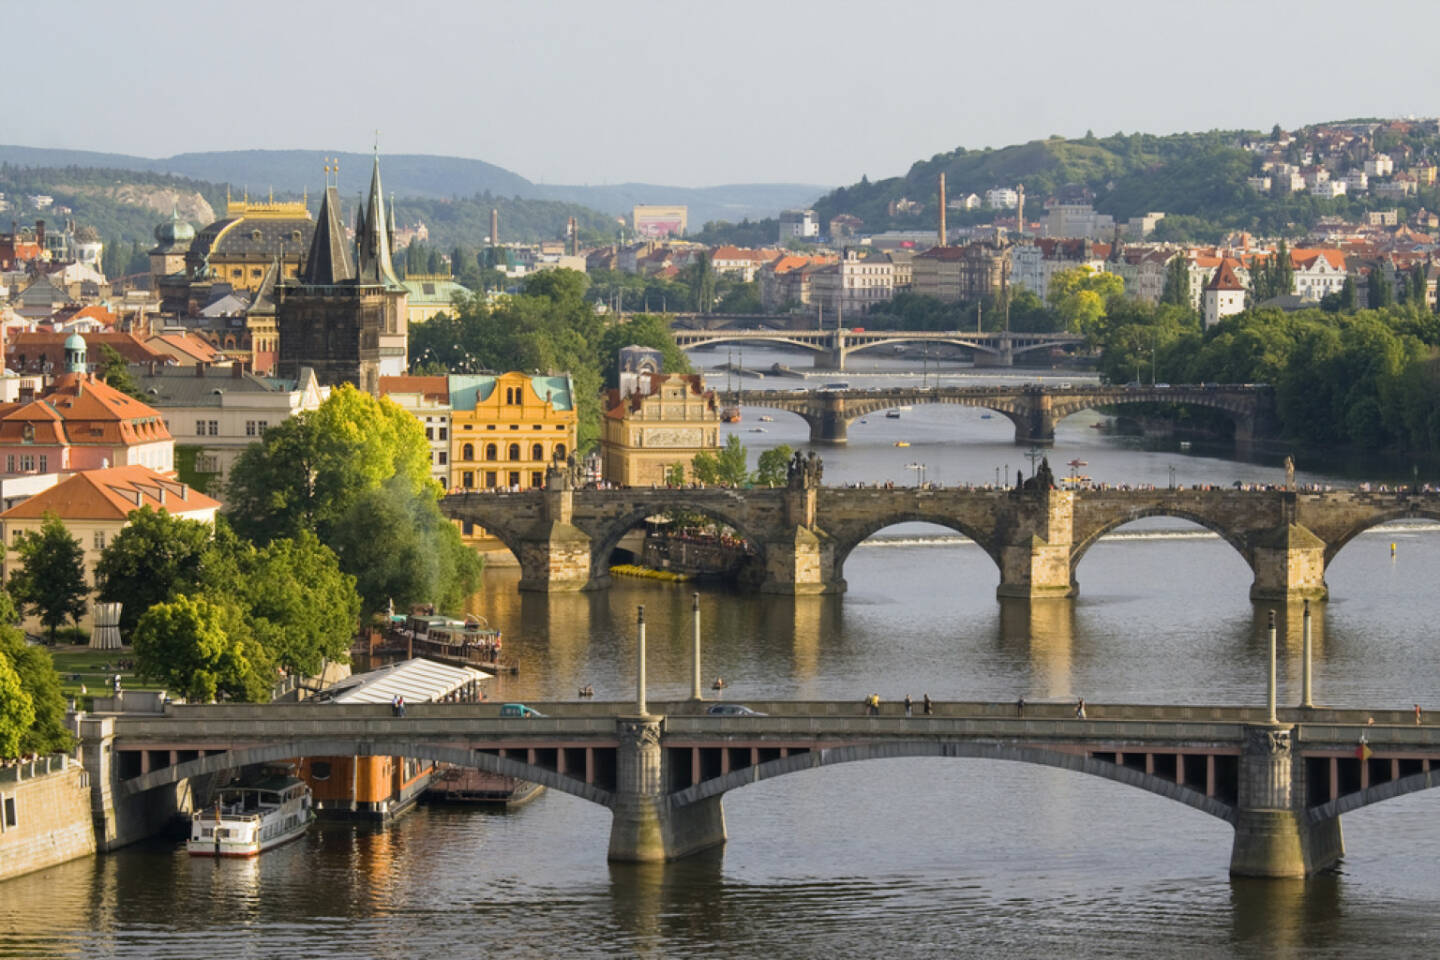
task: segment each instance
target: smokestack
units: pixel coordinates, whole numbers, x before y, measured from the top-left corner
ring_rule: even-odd
[[[491,214],[490,241],[491,246],[497,246],[499,241],[498,234],[498,208],[492,208]]]
[[[568,218],[567,228],[570,248],[569,253],[573,256],[578,255],[578,233],[576,217],[572,216]]]
[[[1017,185],[1017,226],[1016,233],[1017,237],[1023,235],[1025,228],[1024,211],[1025,197],[1023,183]]]
[[[43,250],[45,243],[45,221],[42,219],[36,219],[36,242]]]
[[[938,176],[938,187],[939,209],[938,226],[939,246],[943,247],[947,244],[946,205],[946,177],[944,172],[940,172]]]

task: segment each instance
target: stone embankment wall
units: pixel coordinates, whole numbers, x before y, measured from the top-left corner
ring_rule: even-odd
[[[62,754],[28,763],[0,769],[0,881],[92,854],[96,851],[88,776],[83,767]]]

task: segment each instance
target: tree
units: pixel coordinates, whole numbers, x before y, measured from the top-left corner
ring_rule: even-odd
[[[1347,275],[1340,292],[1340,311],[1346,313],[1353,313],[1358,307],[1357,289],[1352,276]]]
[[[14,759],[22,754],[22,742],[35,720],[33,702],[22,686],[20,678],[7,654],[0,649],[0,759]]]
[[[658,349],[662,354],[664,371],[668,373],[687,373],[693,370],[689,358],[676,344],[663,317],[651,314],[639,314],[607,328],[601,338],[598,349],[603,383],[607,386],[618,386],[618,351],[626,346],[635,345]]]
[[[1165,283],[1160,302],[1188,308],[1192,307],[1188,261],[1184,255],[1174,255],[1167,265]]]
[[[142,399],[141,391],[130,374],[127,363],[121,354],[107,343],[101,343],[100,348],[100,375],[106,384],[133,398]]]
[[[692,461],[692,468],[698,480],[707,484],[723,484],[731,486],[743,486],[749,479],[747,464],[748,452],[736,435],[732,434],[727,437],[725,445],[715,454],[704,452],[695,455]]]
[[[191,701],[211,701],[222,695],[235,700],[258,702],[267,698],[274,671],[264,652],[245,628],[240,610],[233,604],[180,594],[172,600],[152,606],[140,619],[132,639],[138,672],[147,679],[162,682]]]
[[[1380,309],[1388,307],[1393,303],[1393,286],[1381,265],[1377,263],[1370,271],[1367,293],[1367,306],[1371,309]]]
[[[9,626],[0,626],[0,658],[8,658],[19,681],[21,690],[30,700],[33,718],[21,735],[19,748],[21,753],[47,754],[70,750],[73,745],[73,738],[65,722],[67,707],[58,676],[49,652],[43,648],[27,644],[19,630]]]
[[[75,621],[85,613],[85,599],[89,592],[85,579],[82,547],[55,514],[46,512],[40,531],[21,531],[15,549],[22,565],[11,577],[10,590],[16,601],[38,617],[47,630],[50,641],[54,642],[56,629],[68,620]]]
[[[1100,335],[1110,300],[1122,296],[1124,288],[1123,280],[1116,274],[1097,272],[1087,264],[1056,272],[1051,281],[1048,296],[1051,306],[1065,323],[1065,329],[1094,338]]]
[[[665,470],[664,475],[664,480],[667,486],[672,487],[683,487],[685,483],[685,467],[683,463],[670,464]]]
[[[794,452],[789,445],[783,444],[759,454],[754,483],[764,486],[783,486],[787,480],[789,463]]]
[[[100,601],[123,603],[120,624],[121,633],[128,637],[143,614],[151,606],[181,592],[191,592],[200,579],[202,563],[210,549],[212,532],[211,525],[199,521],[175,517],[163,509],[156,511],[148,505],[130,513],[128,525],[113,538],[102,552],[94,573]]]
[[[710,313],[715,297],[716,278],[709,252],[701,252],[688,270],[690,292],[694,308],[698,313]]]
[[[1282,238],[1277,245],[1272,276],[1272,291],[1270,296],[1284,296],[1294,293],[1294,266],[1286,241]]]

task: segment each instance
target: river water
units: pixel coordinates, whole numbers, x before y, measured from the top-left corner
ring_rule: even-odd
[[[190,860],[170,841],[155,841],[0,884],[0,957],[385,957],[441,956],[598,957],[1033,956],[1385,958],[1434,954],[1440,895],[1440,794],[1416,793],[1344,816],[1348,853],[1338,869],[1304,881],[1241,881],[1228,878],[1231,827],[1187,807],[1125,786],[1048,768],[974,760],[876,761],[787,776],[734,791],[724,800],[731,839],[723,851],[660,867],[607,865],[608,812],[554,791],[508,815],[426,806],[387,829],[322,824],[302,840],[248,863]],[[1038,604],[996,601],[994,563],[949,530],[917,525],[890,528],[850,557],[844,597],[780,598],[702,587],[706,675],[728,679],[727,699],[904,697],[1028,699],[1259,704],[1265,695],[1264,609],[1248,602],[1249,569],[1226,543],[1185,522],[1150,520],[1127,526],[1089,551],[1078,570],[1079,598]],[[1419,523],[1358,536],[1329,567],[1332,601],[1316,606],[1316,701],[1344,707],[1439,707],[1434,646],[1440,527]],[[496,681],[495,697],[563,699],[588,682],[607,700],[631,695],[635,607],[646,606],[652,698],[688,694],[690,586],[618,580],[610,592],[552,597],[518,595],[515,571],[493,570],[474,606],[502,630],[521,673]],[[979,483],[1024,464],[1006,421],[965,407],[922,408],[852,426],[848,448],[824,451],[827,482],[916,480],[907,463],[926,463],[928,480]],[[1279,480],[1274,457],[1240,463],[1207,450],[1153,449],[1089,428],[1099,417],[1077,414],[1059,427],[1052,463],[1081,458],[1098,481],[1176,483]],[[780,413],[763,425],[750,410],[737,429],[752,453],[777,443],[804,444],[804,422]],[[1298,700],[1298,613],[1281,609],[1281,700]],[[1301,456],[1299,478],[1341,482],[1349,467]]]

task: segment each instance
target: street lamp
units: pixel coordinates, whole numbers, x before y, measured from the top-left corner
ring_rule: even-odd
[[[1175,466],[1172,464],[1168,466],[1169,480],[1169,487],[1171,490],[1175,489],[1176,470]]]
[[[917,471],[917,488],[923,488],[926,465],[922,463],[913,462],[906,465],[906,468]]]
[[[1030,461],[1032,472],[1032,479],[1035,474],[1036,464],[1045,454],[1043,448],[1036,446],[1032,446],[1024,455]]]

